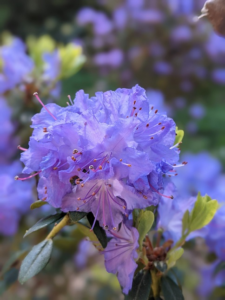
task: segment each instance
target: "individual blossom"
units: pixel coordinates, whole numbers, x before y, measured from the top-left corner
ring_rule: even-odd
[[[14,176],[22,170],[21,164],[18,162],[13,162],[11,165],[7,164],[0,164],[0,178],[1,182],[0,193],[0,234],[8,236],[15,234],[17,230],[19,221],[22,215],[26,213],[29,209],[30,205],[33,201],[32,188],[34,181],[21,182],[15,183]]]
[[[26,53],[26,47],[24,43],[18,38],[11,38],[8,43],[0,47],[0,63],[1,67],[0,72],[0,94],[2,94],[19,84],[30,81],[30,75],[34,67],[34,64],[32,60]]]
[[[111,273],[116,274],[121,285],[124,293],[127,295],[132,286],[133,279],[134,273],[137,267],[135,260],[138,256],[137,250],[139,246],[138,242],[139,234],[136,228],[128,226],[122,223],[119,231],[110,231],[112,238],[109,242],[105,250],[104,249],[105,264],[106,270]]]
[[[0,163],[6,163],[10,157],[11,156],[12,156],[16,149],[15,144],[16,140],[12,136],[14,130],[14,126],[11,120],[11,116],[12,112],[6,101],[3,97],[0,97],[0,112],[1,110],[0,117],[0,125],[1,123],[0,132]]]
[[[162,195],[163,185],[163,176],[167,174],[171,176],[175,174],[175,166],[179,158],[179,149],[174,144],[176,127],[174,121],[164,114],[160,114],[151,104],[151,100],[146,97],[145,90],[137,85],[131,89],[118,89],[114,92],[110,91],[104,93],[98,92],[95,97],[90,98],[82,91],[77,92],[75,99],[68,107],[60,107],[55,104],[49,104],[45,106],[36,94],[37,99],[44,105],[43,111],[32,118],[32,126],[34,130],[29,145],[29,149],[23,152],[21,158],[25,165],[24,174],[17,177],[18,180],[26,180],[36,175],[40,176],[38,187],[39,198],[57,208],[61,208],[65,212],[78,210],[76,211],[92,212],[103,227],[111,229],[116,229],[126,215],[132,210],[158,204],[158,196],[161,195],[171,199],[173,195]]]

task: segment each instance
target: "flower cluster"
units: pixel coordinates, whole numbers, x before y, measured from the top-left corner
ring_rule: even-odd
[[[39,38],[29,37],[26,44],[18,38],[6,35],[2,35],[3,44],[0,48],[0,95],[17,87],[25,93],[25,99],[36,90],[40,90],[46,97],[46,94],[51,96],[56,99],[60,97],[60,80],[76,73],[85,60],[81,47],[72,43],[65,46],[57,46],[55,41],[50,37],[45,35]]]
[[[126,294],[130,288],[136,264],[124,261],[124,267],[119,267],[120,259],[115,257],[122,255],[123,251],[130,251],[132,257],[136,258],[134,251],[137,247],[138,233],[128,225],[123,224],[133,210],[137,208],[141,209],[153,205],[157,205],[160,196],[171,199],[174,197],[170,194],[162,195],[164,176],[172,176],[176,174],[175,168],[183,165],[177,164],[179,157],[179,150],[175,144],[176,127],[174,121],[161,113],[151,105],[151,100],[146,97],[145,90],[137,85],[131,89],[117,89],[116,91],[98,92],[95,97],[90,98],[83,90],[77,92],[74,100],[66,107],[61,107],[55,104],[44,105],[36,93],[36,97],[43,106],[43,110],[32,118],[33,133],[30,140],[28,149],[22,149],[21,161],[26,165],[22,174],[15,178],[22,181],[39,175],[38,191],[39,199],[49,202],[53,207],[58,208],[65,212],[73,211],[86,212],[92,212],[95,218],[92,230],[97,220],[104,229],[109,231],[113,237],[105,251],[106,269],[117,274]],[[115,244],[119,245],[117,251],[113,251]],[[115,261],[115,265],[112,266],[111,262]]]
[[[98,10],[91,7],[81,8],[76,17],[77,22],[83,30],[82,37],[84,37],[84,47],[95,67],[103,74],[110,74],[116,71],[116,76],[125,85],[129,85],[131,81],[138,82],[144,87],[148,87],[151,81],[151,87],[161,90],[165,93],[168,100],[173,101],[178,97],[188,97],[192,102],[196,95],[196,91],[202,90],[202,96],[207,83],[219,85],[224,84],[224,74],[225,70],[224,59],[224,39],[216,35],[204,19],[194,22],[194,17],[200,13],[206,0],[188,1],[184,0],[172,1],[131,1],[123,0],[112,4],[105,1]]]

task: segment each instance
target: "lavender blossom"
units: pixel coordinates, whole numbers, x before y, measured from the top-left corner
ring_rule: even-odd
[[[60,107],[55,104],[48,104],[42,109],[41,113],[34,116],[32,120],[34,130],[29,145],[29,149],[23,152],[21,158],[25,165],[24,174],[16,179],[21,180],[28,179],[36,175],[40,176],[38,187],[39,198],[47,201],[53,206],[66,212],[75,210],[93,213],[102,226],[110,229],[117,228],[119,224],[128,213],[135,208],[142,208],[152,205],[157,205],[159,196],[163,187],[163,174],[173,175],[173,169],[179,158],[179,149],[174,145],[175,135],[175,123],[164,114],[160,114],[151,104],[151,100],[146,97],[144,90],[137,85],[130,90],[126,89],[118,89],[114,92],[110,91],[104,93],[98,92],[95,97],[90,98],[82,91],[77,92],[74,102],[69,106],[65,108]],[[164,195],[169,199],[172,195]]]
[[[138,257],[137,250],[139,246],[138,241],[139,236],[138,232],[136,228],[130,227],[122,223],[120,228],[118,232],[114,231],[110,232],[113,237],[108,244],[104,251],[105,263],[106,270],[111,273],[116,274],[125,294],[129,294],[128,293],[132,286],[133,279],[134,273],[137,267],[135,261]]]
[[[0,193],[0,234],[6,235],[6,236],[15,234],[17,230],[19,221],[22,215],[28,211],[31,204],[33,200],[32,192],[33,180],[25,182],[21,182],[15,183],[14,179],[15,175],[21,172],[22,168],[19,162],[15,162],[10,165],[2,164],[0,166],[0,178],[1,182]]]

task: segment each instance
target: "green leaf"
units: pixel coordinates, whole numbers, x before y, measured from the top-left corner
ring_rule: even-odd
[[[211,200],[211,198],[207,195],[203,197],[200,193],[199,193],[193,209],[190,214],[190,227],[189,225],[190,232],[201,229],[209,223],[210,223],[219,207],[219,203],[215,200]]]
[[[22,263],[21,266],[19,273],[19,282],[22,284],[26,282],[26,281],[34,276],[40,272],[47,264],[50,258],[52,250],[53,242],[51,239],[47,239],[32,248],[32,249],[25,258]]]
[[[177,286],[173,280],[168,277],[162,277],[161,282],[161,286],[163,295],[165,300],[184,300],[183,293],[182,295],[182,290]]]
[[[214,278],[219,272],[220,274],[220,272],[225,270],[225,261],[222,261],[218,264],[217,264],[213,273]]]
[[[63,213],[56,213],[58,214],[48,216],[44,218],[41,219],[28,230],[26,232],[24,236],[25,237],[29,235],[30,233],[34,232],[51,224],[57,222],[63,218],[65,214]]]
[[[28,251],[26,250],[20,250],[22,251],[18,251],[14,253],[13,254],[9,259],[4,265],[1,271],[1,276],[5,273],[13,266],[19,261],[23,258]]]
[[[139,234],[139,246],[141,250],[142,248],[142,244],[146,234],[149,232],[154,222],[154,216],[153,212],[149,211],[143,211],[140,216],[138,222],[137,227]]]
[[[184,249],[182,248],[178,248],[180,249],[175,249],[171,251],[168,252],[167,257],[168,260],[167,261],[168,269],[174,266],[177,260],[183,255],[184,251]]]
[[[103,248],[106,248],[108,240],[107,239],[106,233],[104,229],[100,226],[98,221],[97,220],[93,229],[94,232],[97,237]],[[87,218],[91,226],[93,225],[95,217],[94,219],[94,217],[92,213],[88,213],[87,216]]]
[[[89,237],[89,238],[93,243],[94,247],[95,245],[97,249],[101,251],[104,250],[104,249],[100,242],[99,242],[97,237],[94,232],[90,230],[90,228],[80,223],[78,223],[76,224],[78,228],[84,235],[84,236]]]
[[[130,294],[126,295],[124,300],[148,300],[149,298],[150,293],[151,289],[151,283],[152,283],[150,271],[149,270],[145,271],[141,270],[134,278],[132,288],[129,293]]]
[[[40,200],[38,200],[36,201],[30,205],[30,209],[33,210],[40,207],[45,205],[49,203],[48,202]]]
[[[84,212],[72,211],[74,212],[69,212],[69,217],[72,223],[76,223],[77,222],[87,215],[87,214],[88,213]]]
[[[13,268],[9,270],[5,273],[3,280],[4,281],[0,281],[0,295],[2,295],[13,283],[17,281],[18,276],[18,272],[19,272],[17,269]]]
[[[176,129],[176,136],[174,144],[176,145],[177,144],[182,142],[184,135],[184,131],[183,130],[179,130],[177,126]]]
[[[190,221],[190,214],[188,210],[187,210],[184,215],[182,221],[182,236],[183,236],[187,235],[189,231]]]

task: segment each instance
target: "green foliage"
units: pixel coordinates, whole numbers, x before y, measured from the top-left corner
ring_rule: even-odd
[[[82,212],[74,211],[73,212],[69,212],[69,216],[71,223],[76,223],[88,214],[86,212]]]
[[[2,268],[0,276],[2,276],[7,272],[8,272],[10,268],[22,259],[23,259],[23,258],[27,252],[27,250],[20,250],[22,251],[18,251],[14,253],[13,254],[9,259],[4,265]]]
[[[47,264],[50,258],[52,250],[53,243],[52,239],[46,239],[37,245],[32,248],[32,249],[25,258],[22,263],[19,273],[19,282],[22,284],[26,282],[26,281],[34,276],[40,272]]]
[[[182,142],[184,135],[184,131],[183,130],[179,130],[177,126],[176,128],[176,136],[174,144],[177,144]]]
[[[44,205],[48,204],[48,202],[40,200],[38,200],[34,202],[30,205],[30,209],[33,210],[37,208],[42,207]]]
[[[219,262],[215,268],[213,275],[215,277],[219,272],[220,274],[220,272],[225,270],[225,261],[220,261],[222,262]]]
[[[102,251],[104,249],[100,242],[99,242],[97,237],[94,232],[89,229],[91,228],[86,226],[86,225],[79,223],[77,223],[77,225],[78,229],[82,232],[84,236],[88,237],[98,249]]]
[[[177,248],[179,249],[174,249],[168,252],[167,257],[168,260],[167,261],[168,269],[174,266],[176,262],[183,254],[184,253],[184,249],[182,248]]]
[[[182,236],[183,236],[187,235],[189,231],[190,221],[190,214],[188,210],[187,210],[184,215],[182,221]]]
[[[152,211],[141,211],[137,219],[136,226],[138,230],[139,234],[139,246],[141,250],[142,248],[142,244],[146,234],[149,232],[154,222],[154,215]]]
[[[161,287],[163,295],[165,300],[184,300],[184,298],[182,292],[182,291],[178,285],[171,279],[167,276],[166,277],[162,277],[161,282]]]
[[[0,295],[2,295],[13,283],[17,281],[18,276],[18,272],[19,272],[17,269],[13,268],[9,270],[5,273],[2,281],[0,281]]]
[[[205,226],[210,223],[219,207],[219,205],[217,201],[212,199],[207,195],[203,197],[199,193],[197,197],[197,201],[196,201],[193,209],[190,214],[189,228],[189,232],[190,232],[201,229]]]
[[[134,278],[132,288],[129,293],[130,294],[126,295],[124,300],[148,300],[150,294],[152,281],[151,279],[151,275],[149,270],[144,270],[146,271],[141,270]]]
[[[29,235],[30,233],[34,232],[51,224],[59,221],[63,218],[65,214],[63,213],[56,213],[58,214],[48,216],[44,218],[41,219],[28,230],[26,232],[24,236],[25,237]]]
[[[97,237],[103,248],[106,248],[108,240],[107,239],[106,233],[104,229],[100,226],[98,221],[97,220],[93,229],[94,232]],[[88,213],[87,216],[87,218],[91,226],[93,225],[94,221],[94,217],[92,213]]]

